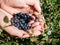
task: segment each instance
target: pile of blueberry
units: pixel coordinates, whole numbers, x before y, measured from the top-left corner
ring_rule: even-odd
[[[11,24],[18,28],[19,29],[23,30],[27,30],[32,28],[32,26],[29,26],[28,23],[32,20],[34,19],[26,13],[24,13],[20,12],[20,13],[15,14],[11,20]]]

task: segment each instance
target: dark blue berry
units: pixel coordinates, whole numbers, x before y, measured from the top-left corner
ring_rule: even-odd
[[[34,19],[30,16],[28,15],[30,14],[24,13],[20,13],[22,12],[15,14],[11,20],[11,24],[18,28],[18,29],[23,30],[28,30],[32,28],[32,26],[29,26],[28,23],[32,20]],[[37,22],[37,20],[34,21]]]
[[[36,22],[38,22],[38,19],[33,20]]]

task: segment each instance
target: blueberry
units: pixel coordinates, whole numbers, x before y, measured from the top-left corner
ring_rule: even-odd
[[[36,22],[38,22],[38,19],[33,20]]]
[[[20,19],[21,24],[22,23],[25,23],[24,19]]]
[[[32,28],[30,27],[29,25],[27,28],[28,30]]]
[[[12,19],[11,22],[11,24],[18,28],[18,29],[25,30],[26,30],[33,28],[27,24],[32,20],[34,19],[30,16],[28,15],[30,14],[24,13],[20,13],[22,12],[15,14]]]

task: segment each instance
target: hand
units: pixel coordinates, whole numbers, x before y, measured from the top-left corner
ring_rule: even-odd
[[[35,13],[36,17],[39,17],[39,13],[41,13],[41,8],[39,2],[39,0],[11,0],[13,1],[9,0],[3,0],[3,2],[7,5],[11,7],[18,8],[22,9],[23,7],[25,9],[26,7],[26,10],[30,11],[31,9],[34,10],[34,15]],[[9,13],[10,9],[9,11],[6,7],[5,10],[7,10]],[[4,9],[4,5],[0,6]],[[11,10],[11,12],[12,12],[12,11]]]
[[[20,30],[13,26],[8,26],[12,24],[11,23],[10,21],[13,16],[1,9],[0,10],[0,26],[7,32],[11,35],[21,37],[19,38],[24,38],[29,37],[29,34],[26,32],[22,30]],[[9,20],[9,22],[7,23],[4,22],[4,17],[7,16]]]
[[[28,7],[29,5],[34,6],[34,7],[39,13],[41,11],[39,3],[39,0],[11,0],[13,1],[9,0],[4,0],[4,2],[8,5],[12,6],[13,7]]]
[[[38,22],[34,22],[34,21],[29,22],[29,25],[32,25],[33,28],[30,30],[27,31],[34,36],[38,36],[42,34],[44,32],[45,28],[45,23],[41,18]]]

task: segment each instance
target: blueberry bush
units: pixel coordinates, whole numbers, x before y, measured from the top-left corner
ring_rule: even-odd
[[[19,38],[11,36],[8,35],[10,34],[8,34],[4,31],[1,29],[0,30],[0,45],[60,45],[60,0],[40,0],[41,3],[40,4],[42,9],[42,13],[45,19],[46,23],[46,29],[43,34],[38,37],[33,37],[22,39],[24,38]]]

